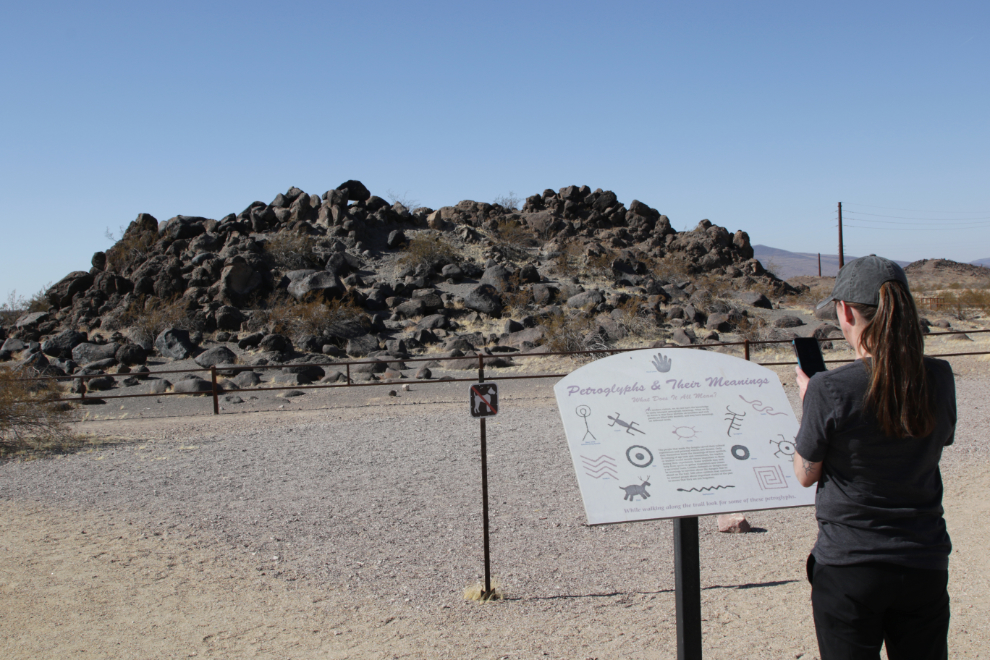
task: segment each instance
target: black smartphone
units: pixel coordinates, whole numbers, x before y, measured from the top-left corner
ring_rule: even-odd
[[[827,370],[818,340],[812,337],[810,338],[794,338],[791,342],[801,370],[810,377],[816,373],[825,371]]]

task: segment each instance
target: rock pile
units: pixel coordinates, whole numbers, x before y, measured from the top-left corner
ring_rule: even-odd
[[[142,212],[110,250],[94,254],[90,271],[70,272],[44,294],[50,309],[24,315],[8,328],[0,328],[0,357],[47,374],[126,373],[154,356],[175,360],[195,358],[199,365],[231,365],[239,359],[224,343],[251,352],[253,364],[290,364],[283,380],[295,382],[340,377],[315,366],[348,356],[382,358],[358,378],[400,372],[399,361],[432,345],[447,357],[464,357],[465,369],[476,365],[475,353],[504,354],[503,364],[510,364],[510,353],[543,345],[549,335],[580,321],[585,345],[624,339],[630,315],[665,330],[679,343],[697,343],[733,330],[747,316],[746,306],[771,307],[771,301],[751,288],[783,294],[791,288],[763,270],[744,231],[731,232],[704,219],[692,231],[676,232],[665,215],[637,200],[623,205],[613,192],[573,186],[528,197],[521,211],[469,200],[435,210],[391,204],[352,179],[318,197],[293,187],[267,204],[257,201],[219,220],[181,215],[162,222]],[[319,328],[303,321],[321,310],[336,310]],[[491,332],[491,325],[504,319],[503,332]],[[191,382],[182,386],[195,390],[203,385]],[[418,375],[430,377],[429,363]]]

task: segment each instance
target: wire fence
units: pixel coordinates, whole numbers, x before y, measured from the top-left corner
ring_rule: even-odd
[[[667,344],[627,348],[609,348],[573,351],[485,354],[462,356],[428,356],[415,358],[377,357],[373,359],[322,363],[298,363],[267,365],[240,365],[144,372],[138,375],[145,378],[173,374],[209,374],[210,390],[191,392],[159,392],[108,395],[87,390],[86,381],[96,378],[111,377],[115,379],[136,376],[130,373],[106,374],[100,373],[53,376],[24,377],[17,380],[28,382],[54,382],[77,381],[78,396],[50,398],[46,401],[88,404],[107,400],[173,396],[204,396],[212,399],[214,415],[220,415],[220,396],[238,392],[258,392],[394,386],[401,383],[400,379],[366,382],[355,382],[352,377],[352,367],[400,362],[404,363],[427,362],[457,362],[461,370],[466,362],[477,361],[478,377],[457,378],[448,376],[435,379],[416,379],[416,385],[462,382],[564,378],[568,373],[549,373],[514,375],[485,375],[485,363],[510,357],[514,360],[585,356],[593,359],[627,352],[658,349],[699,350],[723,347],[741,347],[744,359],[751,361],[751,353],[755,347],[792,343],[790,339],[776,340],[746,340],[736,342],[720,342],[686,345]],[[246,371],[282,370],[286,368],[303,369],[307,367],[343,369],[344,382],[302,385],[279,385],[247,388],[233,387],[230,381],[220,384],[218,378]],[[966,356],[990,355],[990,351],[969,351],[933,354],[929,356],[940,358]],[[930,333],[926,337],[951,335],[988,333],[988,330],[965,330]],[[790,361],[756,362],[763,366],[780,366],[797,365],[797,360]],[[824,361],[833,364],[853,362],[853,358],[832,358]],[[820,342],[846,340],[843,338],[824,337],[816,339]]]

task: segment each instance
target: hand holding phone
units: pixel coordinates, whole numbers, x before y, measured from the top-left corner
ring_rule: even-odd
[[[809,378],[816,373],[825,371],[827,370],[818,340],[812,337],[808,338],[793,338],[792,345],[800,368]]]

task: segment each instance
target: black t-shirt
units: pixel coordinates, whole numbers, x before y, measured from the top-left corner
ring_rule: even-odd
[[[796,442],[797,452],[808,461],[824,463],[816,495],[816,514],[820,530],[813,553],[817,561],[829,565],[846,565],[870,562],[886,562],[915,568],[946,569],[951,545],[942,515],[943,486],[938,465],[943,447],[953,443],[956,420],[955,389],[951,366],[943,360],[925,358],[930,391],[935,397],[936,429],[924,438],[893,438],[884,435],[875,415],[863,410],[863,399],[870,383],[866,366],[859,360],[831,371],[815,374],[810,380],[803,403],[803,416]]]

